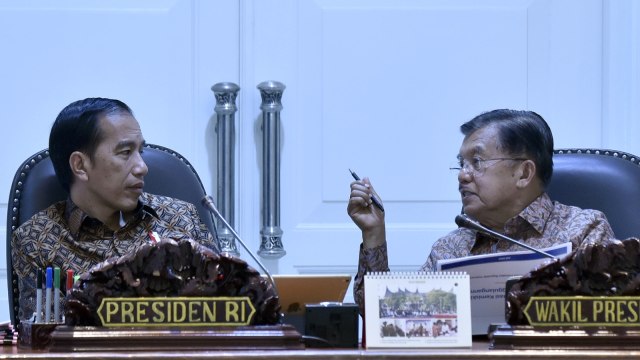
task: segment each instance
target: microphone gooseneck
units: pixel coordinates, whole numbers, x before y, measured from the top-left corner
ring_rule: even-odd
[[[455,217],[455,223],[460,227],[464,227],[470,229],[475,230],[480,232],[511,243],[527,249],[534,252],[544,256],[552,259],[556,259],[556,257],[548,253],[530,246],[485,227],[478,222],[470,218],[464,214],[460,214]]]
[[[221,220],[225,226],[232,234],[257,264],[266,275],[274,290],[276,296],[279,298],[279,294],[274,280],[267,268],[262,264],[239,236],[237,233],[221,214],[216,207],[213,198],[208,195],[201,200],[203,205],[211,212],[215,214],[217,218]]]

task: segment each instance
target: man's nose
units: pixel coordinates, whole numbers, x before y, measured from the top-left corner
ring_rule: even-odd
[[[458,172],[458,179],[459,183],[466,183],[471,182],[473,176],[471,171],[465,166],[463,166]]]
[[[145,176],[148,172],[148,168],[145,162],[140,153],[138,153],[135,165],[134,164],[133,171],[134,175],[139,176]]]

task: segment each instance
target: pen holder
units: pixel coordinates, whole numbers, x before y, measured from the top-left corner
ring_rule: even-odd
[[[35,323],[28,321],[23,321],[18,325],[19,329],[18,334],[18,347],[39,350],[47,348],[51,344],[52,340],[51,335],[52,333],[58,325],[63,325],[63,323]]]

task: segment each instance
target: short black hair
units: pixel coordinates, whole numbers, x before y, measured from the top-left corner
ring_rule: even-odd
[[[481,114],[460,126],[460,132],[466,137],[478,130],[490,126],[496,126],[498,133],[498,146],[507,153],[516,156],[525,156],[530,159],[536,164],[538,176],[546,187],[550,181],[553,171],[553,153],[554,145],[552,132],[546,121],[538,114],[532,111],[502,109],[498,109]]]
[[[100,119],[103,115],[118,113],[133,115],[131,109],[122,101],[104,98],[87,98],[87,99],[75,101],[64,108],[57,117],[51,129],[49,140],[49,151],[53,166],[58,179],[65,190],[69,192],[73,178],[69,162],[70,155],[75,151],[81,151],[88,154],[92,159],[98,145],[102,139],[101,129],[98,124]]]

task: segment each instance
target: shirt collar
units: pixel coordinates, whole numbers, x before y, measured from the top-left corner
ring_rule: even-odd
[[[98,220],[91,217],[83,210],[79,207],[68,197],[66,201],[65,212],[65,218],[68,224],[71,234],[75,237],[77,237],[80,231],[81,227],[84,223],[96,223],[103,224]],[[148,204],[145,196],[141,196],[138,201],[136,208],[134,211],[135,219],[140,219],[147,213],[159,219],[159,217],[155,210],[150,206]]]
[[[546,222],[549,218],[553,210],[553,203],[547,193],[543,193],[517,215],[506,222],[504,232],[508,236],[517,232],[527,226],[531,227],[540,234],[542,234],[544,230]],[[494,238],[480,232],[476,232],[475,240],[471,248],[475,248],[485,241],[489,241]]]
[[[553,209],[553,203],[547,193],[543,193],[528,206],[515,218],[508,221],[507,224],[519,217],[526,222],[541,235],[544,230],[546,222],[551,216]]]

